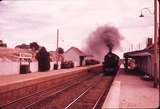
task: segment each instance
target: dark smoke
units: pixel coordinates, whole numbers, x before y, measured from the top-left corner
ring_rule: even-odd
[[[97,28],[94,32],[92,32],[87,40],[87,44],[85,49],[85,53],[94,55],[96,59],[101,60],[101,62],[104,58],[104,56],[109,50],[114,50],[118,48],[119,46],[120,48],[120,42],[122,39],[122,37],[117,28],[112,26],[109,26],[105,25],[107,26],[102,26]]]

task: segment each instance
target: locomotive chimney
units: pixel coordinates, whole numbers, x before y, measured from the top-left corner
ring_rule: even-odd
[[[112,53],[113,46],[114,45],[110,42],[109,41],[107,45],[106,45],[110,53],[111,51]]]
[[[108,47],[110,53],[111,51],[112,53],[112,48],[110,47]]]

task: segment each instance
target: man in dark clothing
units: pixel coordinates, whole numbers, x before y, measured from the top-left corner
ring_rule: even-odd
[[[80,62],[80,66],[82,66],[85,56],[79,56]]]
[[[36,58],[38,61],[38,71],[46,71],[50,69],[50,59],[49,54],[46,50],[45,47],[42,47],[39,51],[36,56]]]

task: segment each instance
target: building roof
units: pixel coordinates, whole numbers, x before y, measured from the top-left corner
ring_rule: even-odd
[[[56,61],[57,59],[57,52],[55,51],[49,51],[50,57],[50,58],[52,61]]]
[[[129,52],[124,53],[124,57],[138,57],[151,56],[152,53],[153,55],[153,51],[154,47],[152,44],[151,46],[149,46],[144,49],[135,51]],[[158,51],[159,53],[159,49],[158,47]]]
[[[75,51],[78,55],[83,56],[89,56],[77,48],[76,47],[72,47],[68,49],[65,53],[65,54],[71,50]]]

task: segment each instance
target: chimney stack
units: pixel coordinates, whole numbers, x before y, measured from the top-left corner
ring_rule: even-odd
[[[145,47],[149,47],[149,46],[153,45],[152,40],[152,38],[147,38],[147,46]]]

